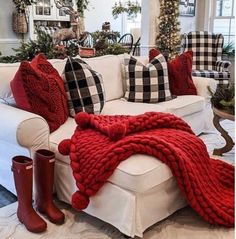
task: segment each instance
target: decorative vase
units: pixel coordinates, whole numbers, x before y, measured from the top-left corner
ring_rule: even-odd
[[[28,32],[28,25],[27,18],[25,13],[20,13],[16,11],[15,10],[12,14],[12,26],[13,30],[15,33],[24,34]]]

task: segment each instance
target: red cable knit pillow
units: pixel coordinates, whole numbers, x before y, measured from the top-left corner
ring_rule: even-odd
[[[41,71],[39,72],[45,76],[48,80],[53,79],[54,79],[54,83],[57,84],[58,90],[58,97],[59,102],[62,102],[57,106],[61,108],[60,110],[63,114],[64,111],[64,116],[65,120],[68,118],[69,114],[68,104],[67,101],[68,101],[63,79],[61,77],[58,72],[47,59],[44,54],[40,53],[31,61],[31,66],[36,70]],[[64,120],[63,124],[65,122]]]
[[[11,87],[16,103],[17,107],[37,114],[42,116],[49,124],[50,132],[54,131],[58,128],[65,122],[68,117],[68,111],[65,94],[62,89],[55,74],[48,74],[38,69],[35,63],[31,64],[27,61],[23,61],[20,66],[14,78],[10,83]]]
[[[192,64],[193,52],[191,51],[187,51],[173,59],[172,61],[168,62],[168,68],[170,85],[170,89],[172,94],[175,95],[197,95],[197,91],[192,79]]]
[[[169,80],[171,94],[176,95],[197,95],[197,91],[192,79],[192,61],[193,55],[192,51],[187,51],[177,57],[171,61],[168,62],[168,66]],[[149,61],[150,61],[161,53],[158,49],[151,49],[149,53]]]

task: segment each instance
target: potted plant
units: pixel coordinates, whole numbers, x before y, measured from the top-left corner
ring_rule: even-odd
[[[76,6],[77,4],[77,9],[78,13],[80,13],[83,18],[84,16],[84,11],[88,9],[89,1],[90,0],[77,0]]]
[[[212,106],[218,109],[223,110],[230,114],[235,114],[235,91],[234,84],[230,84],[228,85],[224,85],[218,86],[215,92],[213,93],[211,89],[209,87],[208,89],[212,97],[211,100]]]
[[[13,0],[13,2],[15,5],[15,11],[13,11],[12,18],[12,25],[13,31],[17,33],[24,34],[28,32],[28,23],[26,15],[27,10],[29,5],[30,5],[35,2],[32,0]]]
[[[117,19],[120,14],[127,12],[127,10],[125,6],[123,6],[123,5],[120,1],[119,3],[115,3],[115,4],[112,9],[112,14],[115,20],[116,19]]]
[[[139,1],[132,2],[129,0],[129,1],[123,4],[122,4],[120,0],[119,3],[115,3],[115,4],[112,9],[112,14],[115,19],[118,18],[119,15],[123,13],[127,13],[128,16],[132,18],[136,17],[137,15],[137,14],[141,12],[141,5],[137,2]]]
[[[223,46],[222,55],[223,59],[228,60],[235,55],[235,51],[234,44],[233,42],[229,42],[229,43]]]

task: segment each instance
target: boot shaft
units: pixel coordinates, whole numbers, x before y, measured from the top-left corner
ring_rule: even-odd
[[[16,190],[19,204],[19,205],[23,206],[21,204],[22,201],[32,204],[32,196],[33,176],[33,163],[32,159],[29,158],[24,156],[16,156],[12,158],[12,168],[15,185]]]
[[[53,192],[54,176],[55,156],[55,154],[48,150],[43,149],[36,151],[34,155],[34,174],[35,178],[36,200],[36,206],[39,212],[46,214],[49,220],[54,223],[59,224],[63,223],[65,219],[65,215],[60,211],[54,203],[53,200],[52,196]]]
[[[53,192],[54,174],[55,158],[55,154],[51,151],[44,149],[40,149],[35,152],[34,157],[34,174],[36,193],[36,201],[41,199],[41,195],[44,195],[44,200],[50,200]]]

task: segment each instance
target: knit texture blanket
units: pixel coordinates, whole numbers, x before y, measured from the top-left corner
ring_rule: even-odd
[[[134,154],[143,154],[152,155],[167,165],[171,170],[182,193],[191,207],[203,218],[210,223],[230,227],[234,226],[234,167],[222,161],[210,158],[205,145],[202,140],[195,136],[190,127],[181,119],[171,114],[163,113],[150,112],[136,116],[117,116],[91,115],[84,113],[80,113],[76,115],[75,119],[78,125],[71,139],[64,140],[60,143],[58,148],[60,153],[64,155],[70,155],[72,169],[76,184],[79,190],[72,195],[72,206],[78,210],[83,210],[88,206],[90,197],[96,194],[112,174],[121,161],[125,160]]]

